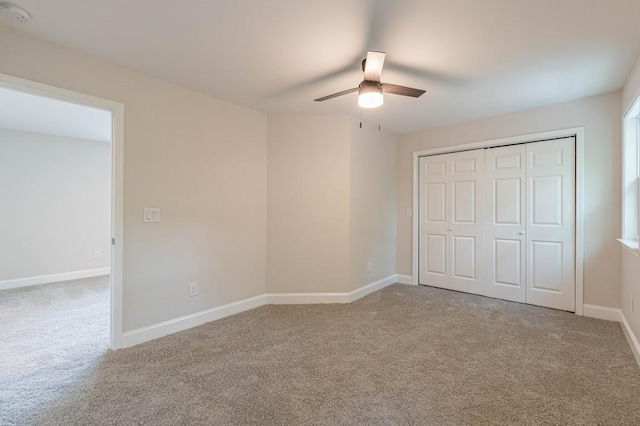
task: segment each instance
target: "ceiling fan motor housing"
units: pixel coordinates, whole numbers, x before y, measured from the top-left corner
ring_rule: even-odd
[[[381,82],[377,81],[372,81],[364,80],[359,84],[360,93],[374,92],[376,91],[381,92],[382,90],[382,86]]]

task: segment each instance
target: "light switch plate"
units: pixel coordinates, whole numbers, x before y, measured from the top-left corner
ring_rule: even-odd
[[[144,208],[144,211],[143,222],[148,223],[156,223],[160,222],[160,209],[158,208]]]

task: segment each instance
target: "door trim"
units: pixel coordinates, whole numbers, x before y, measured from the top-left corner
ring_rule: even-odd
[[[123,189],[124,167],[124,104],[90,95],[0,73],[0,87],[49,98],[78,104],[112,112],[111,171],[111,235],[115,242],[112,246],[111,268],[110,323],[110,349],[117,349],[122,347],[123,293]]]
[[[576,203],[575,242],[575,314],[582,316],[584,311],[584,184],[584,126],[516,136],[444,147],[435,148],[413,152],[413,222],[412,226],[413,248],[413,285],[419,285],[419,236],[418,232],[419,224],[419,157],[464,151],[482,148],[493,147],[524,143],[529,143],[553,139],[569,137],[575,137],[576,141],[576,176],[575,199]]]

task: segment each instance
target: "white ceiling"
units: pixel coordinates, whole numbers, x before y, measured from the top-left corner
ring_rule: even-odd
[[[106,111],[11,90],[0,88],[0,129],[5,129],[82,139],[110,143],[111,139],[111,113]]]
[[[320,104],[312,99],[356,86],[361,80],[360,62],[368,49],[388,52],[382,81],[425,89],[427,93],[418,99],[387,95],[382,109],[363,112],[365,121],[378,121],[389,130],[402,133],[556,103],[621,89],[640,51],[640,1],[636,0],[216,0],[135,0],[12,0],[32,13],[32,20],[23,25],[4,20],[10,26],[125,66],[267,112],[296,113],[358,113],[356,93]]]

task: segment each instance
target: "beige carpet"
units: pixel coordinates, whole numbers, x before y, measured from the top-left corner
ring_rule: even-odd
[[[0,425],[29,424],[28,419],[41,411],[43,407],[61,400],[69,389],[75,386],[82,379],[91,375],[108,350],[109,302],[109,276],[101,277],[10,290],[0,291]]]
[[[580,317],[564,312],[430,288],[394,285],[349,305],[266,306],[126,350],[104,353],[105,340],[100,340],[96,329],[88,329],[82,338],[103,342],[72,349],[47,359],[19,353],[9,362],[25,364],[33,373],[3,375],[1,386],[11,390],[2,394],[3,423],[14,419],[18,424],[77,425],[110,424],[191,425],[257,424],[261,425],[370,424],[581,424],[640,425],[640,371],[618,324]],[[36,398],[38,404],[16,404],[11,389]],[[57,375],[46,371],[51,362],[59,364]]]

